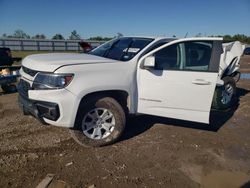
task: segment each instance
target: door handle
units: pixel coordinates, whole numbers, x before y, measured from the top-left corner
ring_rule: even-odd
[[[191,82],[194,84],[199,85],[210,85],[211,83],[211,82],[201,79],[197,79]]]

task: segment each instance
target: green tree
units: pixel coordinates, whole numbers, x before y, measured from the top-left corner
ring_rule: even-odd
[[[70,40],[77,40],[81,39],[80,35],[78,34],[76,30],[73,30],[71,33],[71,35],[69,37]]]
[[[60,34],[55,34],[52,38],[52,39],[59,40],[64,40],[64,37]]]
[[[97,36],[95,37],[91,37],[87,40],[103,41],[107,41],[112,39],[113,38],[105,37]]]
[[[240,42],[250,44],[250,36],[247,36],[243,34],[237,34],[232,36],[227,34],[228,35],[221,36],[223,35],[216,35],[213,37],[223,37],[223,41],[225,42],[240,41]]]
[[[97,37],[90,37],[89,40],[95,40],[100,41],[104,39],[100,36],[95,36]]]
[[[233,38],[229,35],[224,35],[223,38],[224,41],[231,41],[232,39]]]
[[[46,39],[46,36],[43,34],[36,34],[36,35],[31,38],[33,39]]]
[[[15,30],[14,35],[11,37],[15,38],[19,38],[28,39],[31,37],[22,30],[20,29],[17,30]]]

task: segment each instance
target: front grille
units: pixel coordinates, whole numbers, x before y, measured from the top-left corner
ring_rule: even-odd
[[[38,71],[30,69],[26,67],[22,66],[22,70],[27,74],[28,74],[33,77],[38,73]]]
[[[18,84],[18,88],[17,86],[19,94],[23,96],[28,97],[28,91],[32,89],[29,83],[26,81],[22,79],[21,79],[19,83]]]

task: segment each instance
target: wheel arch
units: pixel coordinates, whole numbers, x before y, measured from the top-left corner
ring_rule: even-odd
[[[95,100],[99,98],[106,97],[110,97],[115,99],[122,107],[126,114],[129,113],[130,105],[129,107],[130,96],[128,91],[122,90],[105,90],[103,91],[94,91],[90,93],[89,93],[82,97],[78,106],[76,115],[75,122],[76,124],[76,121],[80,113],[81,109],[87,102],[91,100]]]
[[[228,74],[228,73],[232,65],[238,61],[238,57],[236,56],[237,57],[232,58],[229,65],[227,67],[223,73],[221,78],[223,78],[227,76],[231,76],[229,75]]]

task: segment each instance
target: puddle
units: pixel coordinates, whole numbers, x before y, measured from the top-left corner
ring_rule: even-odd
[[[243,187],[244,188],[249,186],[250,184],[250,176],[244,173],[240,172],[221,171],[213,171],[213,172],[207,175],[202,177],[201,184],[203,188],[239,188]]]
[[[250,79],[250,73],[242,73],[240,77],[242,79]]]

